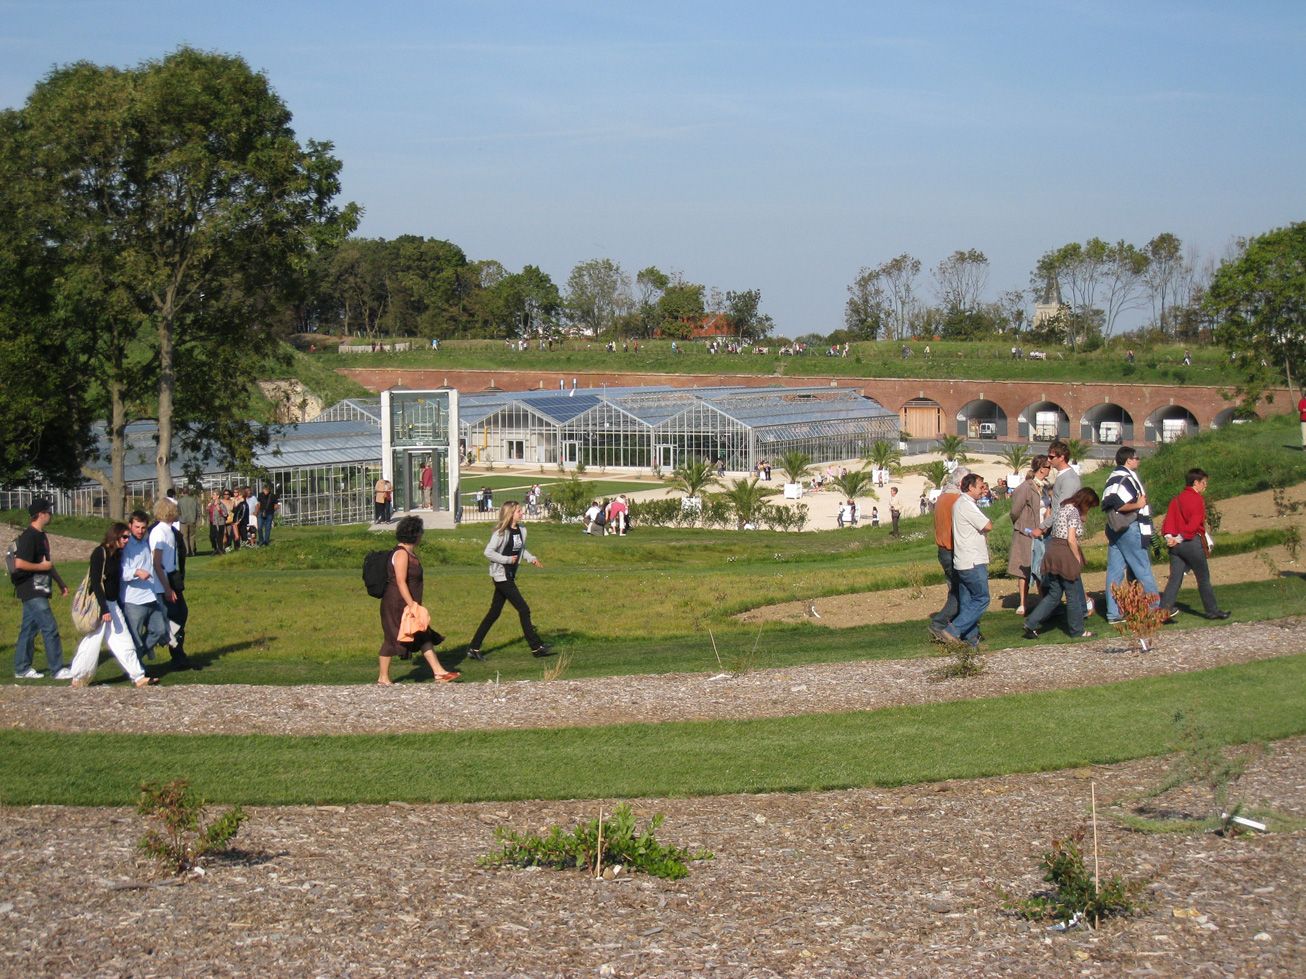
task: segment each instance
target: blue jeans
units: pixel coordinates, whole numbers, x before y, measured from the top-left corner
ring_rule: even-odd
[[[1148,548],[1143,542],[1138,525],[1133,523],[1117,536],[1107,530],[1108,549],[1106,575],[1106,616],[1109,622],[1120,618],[1120,613],[1112,591],[1112,585],[1124,583],[1129,573],[1143,586],[1147,594],[1158,595],[1157,601],[1153,605],[1159,604],[1159,593],[1152,571]]]
[[[978,644],[978,622],[990,603],[987,569],[987,565],[977,565],[968,569],[954,569],[959,588],[959,609],[957,615],[945,630],[951,635],[973,645]]]
[[[22,601],[22,618],[14,655],[14,673],[19,674],[27,672],[33,666],[35,638],[38,632],[43,636],[47,666],[52,673],[56,673],[63,668],[63,650],[55,617],[47,597],[37,597]]]
[[[144,605],[122,602],[121,607],[134,645],[141,663],[145,663],[147,656],[152,657],[154,647],[166,641],[169,633],[168,620],[161,596],[154,604]]]
[[[270,543],[272,527],[274,518],[273,515],[266,515],[260,514],[257,518],[257,540],[260,545],[265,545]]]
[[[1066,579],[1048,572],[1041,580],[1042,598],[1026,620],[1025,627],[1034,632],[1040,631],[1046,620],[1060,610],[1062,594],[1066,596],[1065,613],[1068,633],[1073,637],[1080,637],[1084,633],[1086,602],[1082,578]]]
[[[935,629],[943,630],[955,618],[959,610],[959,586],[957,576],[953,566],[953,550],[938,546],[937,551],[939,562],[943,570],[948,587],[948,592],[943,608],[934,614],[931,623]]]

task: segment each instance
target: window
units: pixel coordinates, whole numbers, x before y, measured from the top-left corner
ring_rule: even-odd
[[[506,445],[506,455],[509,460],[524,460],[524,440],[507,440]]]

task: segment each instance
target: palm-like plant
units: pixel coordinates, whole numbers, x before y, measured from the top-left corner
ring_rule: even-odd
[[[956,461],[960,463],[964,463],[969,461],[964,452],[964,445],[965,439],[959,435],[943,435],[937,441],[938,449],[944,456],[947,461]]]
[[[944,461],[936,460],[924,467],[924,475],[933,487],[941,490],[949,478],[950,472]]]
[[[901,468],[902,453],[895,444],[887,440],[881,439],[871,444],[864,458],[877,470],[887,470],[892,474],[896,474]]]
[[[860,469],[847,472],[833,479],[832,482],[847,499],[854,500],[860,497],[868,497],[872,499],[879,499],[873,487],[872,474],[869,470]]]
[[[1067,439],[1065,442],[1067,448],[1068,460],[1073,463],[1081,462],[1088,454],[1090,447],[1089,443],[1081,439]]]
[[[1011,472],[1020,473],[1024,467],[1032,458],[1027,446],[1019,443],[1006,448],[999,456],[1008,466]]]
[[[793,483],[801,482],[810,472],[812,461],[811,457],[807,453],[796,450],[791,450],[783,455],[780,460],[780,468],[785,474],[788,482]]]
[[[747,524],[756,522],[765,504],[765,498],[777,491],[768,487],[760,486],[758,477],[748,478],[735,479],[733,485],[719,495],[728,502],[737,523],[737,529],[742,529]]]
[[[710,463],[704,460],[689,462],[673,470],[671,477],[671,491],[679,490],[687,497],[700,497],[704,488],[716,480],[716,472]]]

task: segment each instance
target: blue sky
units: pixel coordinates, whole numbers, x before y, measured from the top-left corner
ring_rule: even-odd
[[[1033,265],[1047,249],[1093,236],[1138,243],[1169,230],[1207,255],[1221,254],[1230,239],[1306,218],[1306,3],[1299,2],[764,2],[434,2],[318,3],[95,0],[0,1],[0,104],[16,108],[50,67],[82,59],[127,67],[185,44],[242,56],[269,79],[292,110],[300,137],[331,140],[344,164],[344,197],[367,208],[360,234],[387,237],[408,233],[450,239],[475,259],[497,259],[511,270],[538,264],[562,286],[577,261],[609,256],[632,274],[649,264],[723,290],[758,288],[781,333],[829,332],[841,325],[847,286],[861,269],[909,251],[929,268],[956,249],[980,248],[992,261],[990,292],[1026,285]]]

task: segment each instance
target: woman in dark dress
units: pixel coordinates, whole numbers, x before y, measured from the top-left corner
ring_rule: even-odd
[[[402,519],[396,527],[396,547],[390,558],[387,587],[380,603],[380,615],[384,638],[379,654],[379,671],[378,686],[393,685],[389,675],[391,660],[395,655],[407,661],[416,652],[421,652],[438,682],[450,682],[458,678],[459,672],[444,670],[434,651],[434,647],[442,642],[444,637],[427,626],[413,632],[411,639],[399,640],[405,609],[420,610],[423,593],[423,570],[415,551],[425,531],[421,518],[409,516]]]

